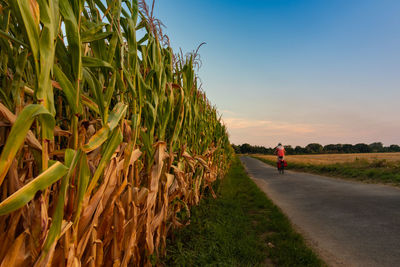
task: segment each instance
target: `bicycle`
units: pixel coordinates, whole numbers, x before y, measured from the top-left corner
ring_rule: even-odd
[[[279,174],[284,174],[284,169],[287,165],[286,161],[282,159],[279,159],[277,163],[277,167]]]

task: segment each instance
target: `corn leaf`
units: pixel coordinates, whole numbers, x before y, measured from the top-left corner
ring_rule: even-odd
[[[39,68],[37,63],[39,58],[39,20],[40,14],[38,9],[30,9],[31,5],[28,0],[19,0],[15,1],[11,1],[12,4],[16,3],[20,12],[23,22],[25,26],[26,34],[27,34],[30,46],[35,62],[36,71],[38,74]],[[33,2],[37,4],[36,1]]]
[[[88,85],[91,90],[91,91],[95,98],[98,109],[103,120],[104,122],[104,100],[103,96],[102,87],[100,83],[89,69],[89,68],[84,67],[86,68],[83,68],[83,76]]]
[[[71,149],[67,149],[65,153],[65,163],[68,170],[67,174],[62,178],[61,186],[59,196],[57,202],[56,208],[54,214],[52,218],[52,223],[49,230],[43,249],[44,252],[41,257],[45,257],[53,243],[58,239],[61,229],[62,221],[63,220],[64,212],[65,199],[69,183],[69,181],[73,174],[76,166],[80,158],[83,153],[80,151],[75,151]]]
[[[107,139],[110,132],[111,132],[108,126],[104,126],[106,127],[102,127],[99,131],[97,131],[95,135],[94,135],[89,139],[88,143],[83,146],[82,149],[84,152],[88,153],[94,150],[102,145]]]
[[[102,157],[99,163],[87,190],[86,195],[90,195],[90,194],[95,187],[96,187],[98,180],[103,173],[103,171],[106,166],[109,162],[113,154],[118,146],[122,141],[122,134],[120,130],[121,129],[116,128],[113,132],[110,139],[107,144]]]
[[[94,150],[95,149],[102,145],[107,139],[112,130],[116,127],[121,119],[125,114],[128,106],[122,103],[118,103],[114,108],[110,115],[108,119],[108,123],[104,126],[94,135],[89,139],[88,143],[83,146],[82,150],[87,153]]]
[[[38,116],[42,118],[48,129],[54,129],[55,122],[53,117],[46,108],[40,105],[32,104],[25,107],[19,115],[11,129],[10,134],[9,134],[5,145],[2,151],[0,158],[0,186],[17,152],[21,146],[24,141],[27,134],[36,116]],[[50,133],[44,134],[45,138]]]
[[[87,34],[87,33],[83,36],[82,37],[82,43],[90,43],[95,41],[104,39],[109,37],[112,33],[110,32],[98,32],[100,33],[91,34]]]
[[[25,47],[28,47],[28,45],[12,36],[1,30],[0,31],[0,36],[4,38],[12,41],[16,43]]]
[[[81,103],[79,100],[78,105],[78,107],[76,101],[77,97],[77,93],[76,90],[73,85],[67,77],[60,68],[56,65],[54,65],[54,73],[56,78],[60,85],[69,105],[71,108],[74,114],[81,114],[82,112],[82,108]]]
[[[42,103],[53,115],[55,112],[53,90],[50,78],[50,72],[53,66],[55,50],[55,42],[57,33],[55,25],[58,25],[59,21],[58,6],[58,1],[55,0],[47,2],[46,0],[38,0],[40,9],[41,27],[41,31],[39,41],[39,48],[40,70],[38,80],[38,86],[35,92],[36,96],[39,101],[43,101]],[[47,127],[45,123],[42,127]]]
[[[112,130],[118,125],[118,124],[122,117],[124,117],[128,107],[127,105],[122,103],[118,103],[114,108],[110,114],[110,115],[108,119],[108,123],[107,123],[111,131]]]
[[[100,112],[97,104],[91,99],[87,96],[83,95],[85,94],[80,94],[80,96],[82,103],[83,104],[93,111],[99,115],[100,115]]]
[[[103,67],[113,69],[113,68],[110,63],[107,62],[97,58],[89,57],[85,56],[83,57],[82,58],[82,63],[84,67]]]
[[[76,79],[80,79],[82,71],[82,59],[81,42],[78,23],[76,18],[70,1],[65,1],[63,0],[59,2],[60,4],[60,11],[64,19],[65,26],[66,30],[66,34],[68,42],[68,49],[71,55],[72,63],[71,65]]]
[[[86,192],[90,177],[90,171],[89,169],[87,157],[85,153],[82,153],[79,164],[78,168],[79,168],[78,178],[77,199],[76,204],[74,224],[78,225],[77,224],[79,220],[82,209],[83,201]]]
[[[39,190],[43,190],[57,181],[65,174],[68,172],[68,168],[61,163],[57,162],[37,177],[27,184],[0,203],[0,216],[7,214],[16,210],[26,205],[29,201],[33,199],[35,195]]]

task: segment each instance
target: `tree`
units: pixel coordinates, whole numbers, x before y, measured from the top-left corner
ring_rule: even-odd
[[[284,146],[285,150],[288,155],[290,155],[294,154],[295,150],[296,149],[293,149],[291,145],[288,145]]]
[[[242,144],[240,147],[241,153],[251,153],[251,148],[252,148],[250,144],[246,143]]]
[[[306,151],[309,153],[318,154],[316,153],[321,153],[323,149],[323,146],[321,144],[315,143],[311,143],[306,146]]]
[[[240,147],[235,145],[236,144],[233,144],[231,145],[234,150],[236,154],[240,154],[241,152]]]
[[[400,146],[398,145],[392,144],[391,146],[390,144],[389,151],[392,152],[400,152]]]
[[[342,145],[340,144],[329,144],[324,146],[323,151],[327,153],[338,153],[342,152]]]
[[[367,153],[371,151],[370,147],[367,144],[363,143],[359,143],[355,145],[354,144],[354,149],[356,152],[363,153]]]
[[[345,153],[350,153],[354,152],[354,149],[352,144],[343,144],[342,147],[342,152]]]
[[[294,148],[296,154],[301,154],[305,153],[305,149],[300,146],[296,146],[295,149]]]
[[[384,152],[383,144],[380,142],[376,142],[372,143],[369,145],[370,151],[371,152]]]

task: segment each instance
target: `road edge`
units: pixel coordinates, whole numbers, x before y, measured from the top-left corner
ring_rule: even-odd
[[[241,159],[246,156],[239,156],[240,160],[243,167],[244,167],[245,171],[248,176],[258,187],[266,196],[268,198],[279,208],[280,212],[284,214],[289,220],[292,227],[296,232],[302,236],[306,245],[325,262],[328,266],[333,267],[345,266],[346,265],[342,262],[334,255],[328,251],[325,250],[318,246],[318,242],[312,239],[309,234],[296,224],[295,224],[290,216],[275,202],[272,199],[268,194],[265,189],[268,185],[264,180],[253,177],[248,170],[247,167]],[[269,167],[273,167],[262,161],[261,162]]]

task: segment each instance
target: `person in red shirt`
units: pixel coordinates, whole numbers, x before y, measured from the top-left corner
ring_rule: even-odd
[[[277,155],[277,161],[279,162],[280,160],[284,160],[285,152],[286,152],[284,147],[280,142],[276,148],[275,149],[275,153],[273,153]]]

